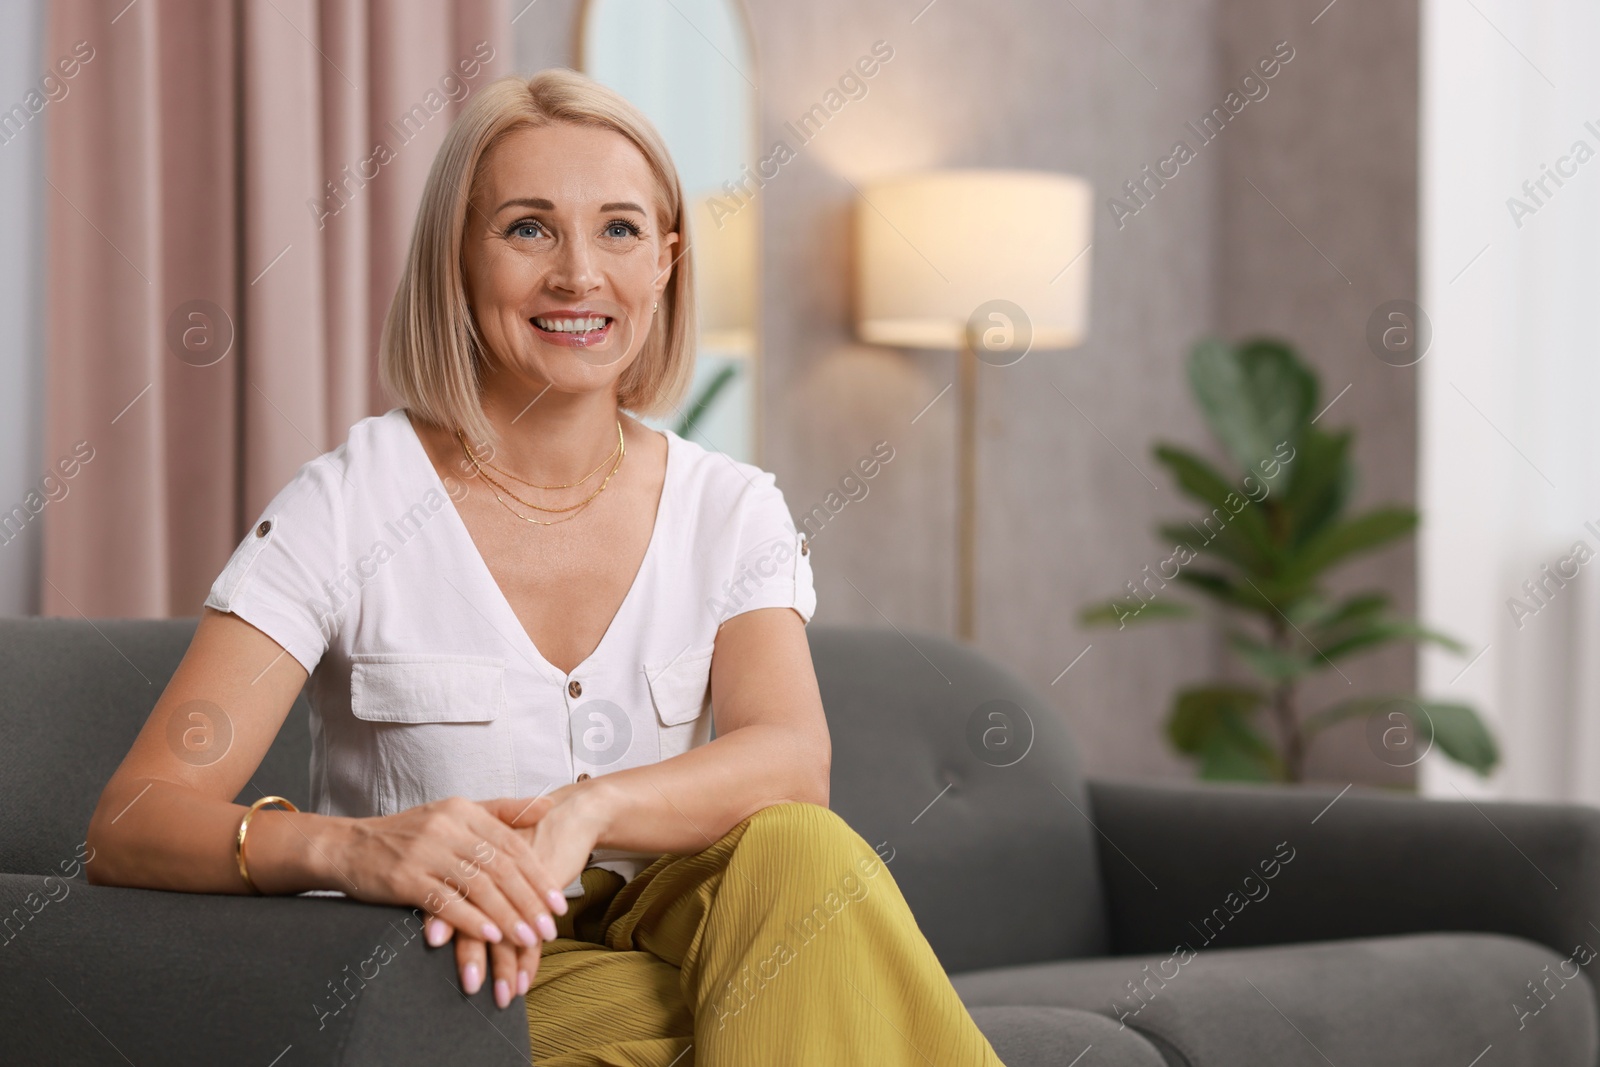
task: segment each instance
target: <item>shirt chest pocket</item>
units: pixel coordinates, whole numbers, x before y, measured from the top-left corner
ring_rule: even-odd
[[[709,739],[711,717],[704,714],[709,702],[711,667],[714,645],[688,649],[670,661],[644,666],[660,732],[660,758],[665,759],[685,752]]]
[[[373,809],[384,815],[454,795],[476,800],[515,795],[514,762],[504,688],[505,660],[497,658],[447,654],[352,654],[351,707],[354,718],[365,725],[377,771],[371,784]]]

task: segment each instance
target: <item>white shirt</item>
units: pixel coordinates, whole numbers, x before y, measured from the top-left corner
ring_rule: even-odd
[[[495,582],[402,407],[358,422],[343,445],[305,464],[268,505],[213,585],[205,605],[238,616],[270,636],[310,672],[311,811],[355,818],[384,815],[444,797],[535,797],[576,779],[658,762],[710,740],[709,675],[717,627],[731,616],[761,607],[792,606],[808,623],[816,606],[808,551],[772,474],[667,432],[666,474],[650,542],[632,585],[595,651],[568,675],[544,660]],[[594,864],[630,878],[660,854],[597,848]],[[565,895],[581,896],[581,881],[574,878]]]

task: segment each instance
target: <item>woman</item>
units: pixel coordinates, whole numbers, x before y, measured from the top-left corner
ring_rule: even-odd
[[[693,279],[680,184],[658,132],[620,96],[569,70],[487,85],[452,125],[429,176],[402,279],[379,345],[382,377],[404,405],[355,425],[344,445],[305,465],[267,508],[214,583],[190,648],[101,799],[90,828],[94,882],[220,893],[329,891],[422,910],[429,945],[451,942],[465,993],[489,983],[500,1008],[525,994],[535,1059],[542,1064],[1000,1063],[962,1006],[874,850],[827,808],[831,747],[804,630],[815,605],[807,547],[771,475],[629,416],[675,409],[693,360]],[[310,811],[234,804],[308,680],[313,732]],[[200,759],[174,741],[192,721],[228,738]]]

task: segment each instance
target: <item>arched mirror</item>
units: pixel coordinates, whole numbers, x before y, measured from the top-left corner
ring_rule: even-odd
[[[747,462],[757,462],[756,302],[758,198],[747,171],[756,156],[756,96],[752,46],[746,13],[740,0],[587,0],[579,22],[578,61],[583,72],[622,93],[648,116],[664,136],[692,206],[691,233],[696,272],[700,342],[694,382],[679,415],[645,421]]]

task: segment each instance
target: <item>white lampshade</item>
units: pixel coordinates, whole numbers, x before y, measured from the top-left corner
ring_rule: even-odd
[[[755,281],[757,248],[756,231],[758,208],[747,202],[731,211],[729,198],[716,194],[695,199],[691,223],[694,246],[695,278],[701,348],[725,355],[749,358],[753,353],[755,342]]]
[[[865,201],[857,203],[857,332],[867,342],[897,346],[953,349],[961,346],[973,314],[998,301],[1019,306],[1031,328],[1031,348],[1064,348],[1079,345],[1086,334],[1093,192],[1087,181],[1063,174],[1015,170],[942,170],[876,181],[862,187]]]

